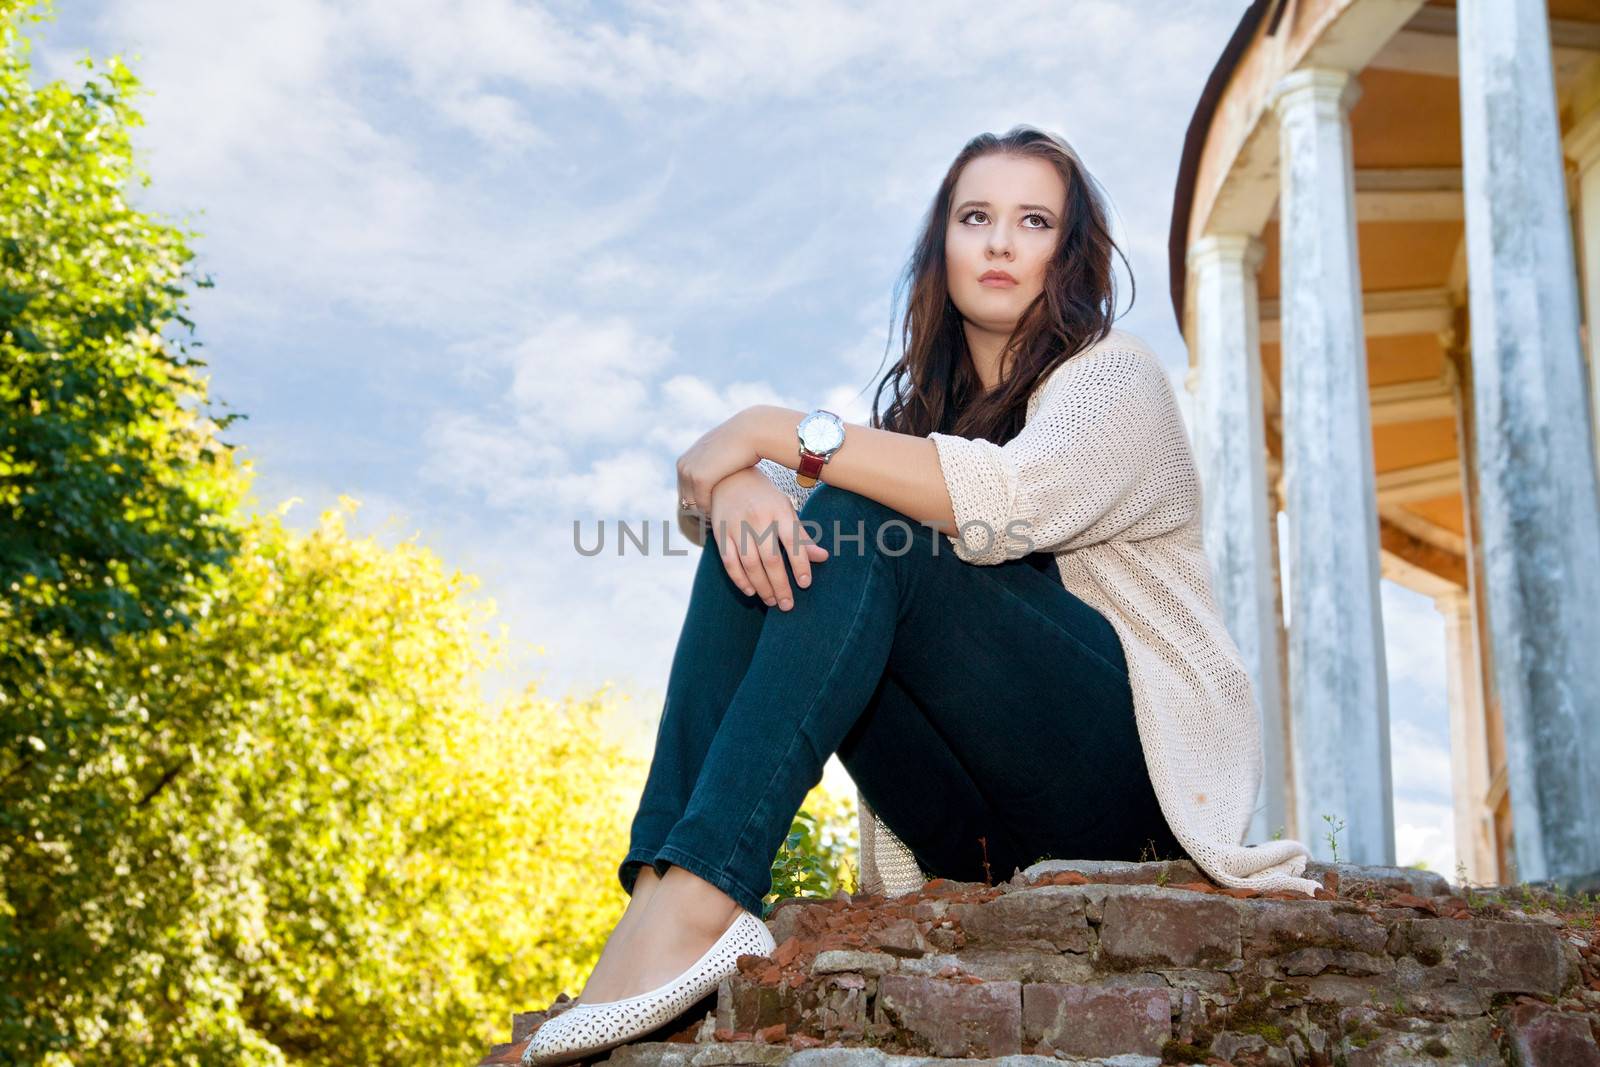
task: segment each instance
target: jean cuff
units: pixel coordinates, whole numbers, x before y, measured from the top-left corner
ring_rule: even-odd
[[[741,907],[759,919],[765,919],[762,897],[742,885],[724,870],[702,860],[696,856],[669,845],[660,850],[656,858],[658,862],[676,865],[698,876],[724,892]]]
[[[665,862],[657,859],[656,850],[636,846],[629,851],[619,865],[617,872],[619,882],[625,892],[631,897],[637,878],[638,870],[630,871],[629,866],[647,864],[654,868],[658,876],[664,874]]]

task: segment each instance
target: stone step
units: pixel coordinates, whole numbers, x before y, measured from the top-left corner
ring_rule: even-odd
[[[1313,866],[1326,887],[1315,900],[1293,893],[1262,895],[1216,887],[1189,863],[1113,864],[1053,861],[1039,863],[999,885],[936,880],[900,898],[860,895],[780,900],[766,919],[778,945],[770,957],[741,956],[738,971],[672,1024],[592,1060],[624,1067],[784,1063],[802,1067],[943,1062],[1086,1063],[1380,1064],[1410,1062],[1599,1066],[1600,938],[1590,917],[1531,908],[1520,895],[1458,894],[1439,876],[1409,869]],[[564,993],[549,1009],[514,1016],[512,1042],[492,1049],[484,1064],[515,1064],[532,1030],[571,1001]]]
[[[1024,1054],[978,1059],[958,1059],[889,1053],[879,1049],[855,1047],[820,1048],[792,1051],[779,1046],[747,1042],[724,1043],[713,1050],[665,1042],[625,1046],[606,1061],[616,1067],[711,1067],[715,1065],[747,1065],[784,1064],[788,1067],[919,1067],[936,1064],[959,1063],[966,1067],[1160,1067],[1160,1057],[1129,1055],[1084,1060]]]

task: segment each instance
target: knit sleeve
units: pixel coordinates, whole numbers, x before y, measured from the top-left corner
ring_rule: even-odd
[[[762,458],[756,465],[778,489],[788,496],[797,513],[801,510],[811,493],[815,489],[815,485],[809,488],[803,487],[798,484],[795,470],[770,459]]]
[[[946,535],[959,559],[976,564],[996,564],[1037,551],[1062,552],[1113,539],[1136,539],[1168,532],[1191,518],[1199,505],[1197,471],[1169,379],[1151,353],[1131,346],[1119,346],[1074,356],[1052,372],[1040,389],[1038,406],[1018,435],[1005,444],[932,432],[959,532]]]

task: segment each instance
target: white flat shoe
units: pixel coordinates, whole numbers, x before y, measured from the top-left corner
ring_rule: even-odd
[[[596,1003],[579,1003],[542,1024],[532,1036],[521,1058],[522,1067],[548,1067],[580,1060],[627,1043],[670,1022],[718,987],[721,980],[736,973],[738,956],[749,954],[767,956],[775,949],[775,940],[764,922],[742,907],[728,928],[700,958],[677,977],[651,991],[620,1000]]]

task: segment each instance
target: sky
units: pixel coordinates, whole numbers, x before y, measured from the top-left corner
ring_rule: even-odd
[[[675,458],[704,432],[747,405],[824,406],[862,424],[888,357],[892,293],[940,177],[967,138],[1028,122],[1065,136],[1108,193],[1136,292],[1119,264],[1121,327],[1141,336],[1160,354],[1187,409],[1185,349],[1167,291],[1167,237],[1178,158],[1196,98],[1245,5],[1214,0],[1022,0],[986,11],[967,3],[614,3],[386,0],[59,0],[54,20],[31,30],[36,78],[84,79],[81,58],[120,55],[144,82],[140,204],[196,231],[197,267],[216,282],[190,301],[215,397],[248,416],[227,431],[253,465],[262,510],[296,498],[289,521],[304,528],[343,494],[363,503],[354,528],[392,541],[415,536],[453,567],[478,575],[517,647],[505,684],[535,679],[546,694],[588,694],[608,682],[631,699],[627,742],[647,756],[698,553],[663,555],[659,530],[675,516]],[[1383,582],[1399,860],[1453,873],[1443,626],[1431,600]],[[651,553],[579,555],[573,522],[592,536],[600,519],[654,529]],[[828,779],[848,782],[835,758]]]

